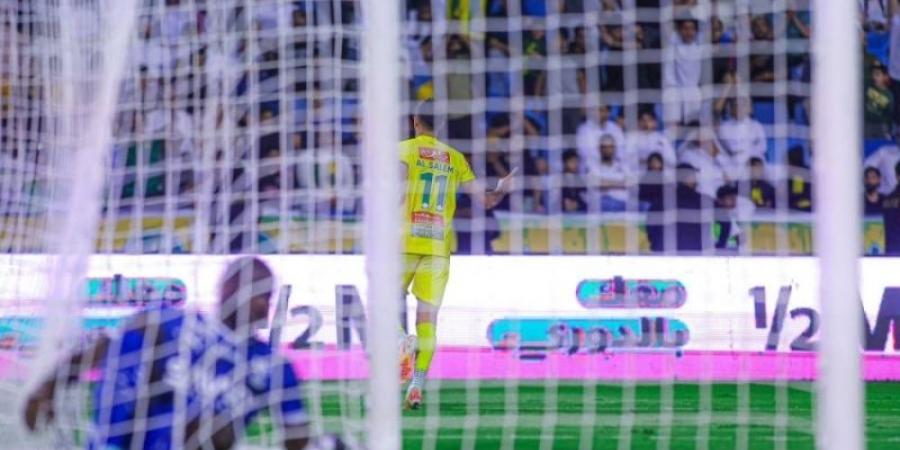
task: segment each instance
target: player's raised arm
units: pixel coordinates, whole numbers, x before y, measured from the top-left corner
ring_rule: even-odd
[[[107,353],[110,341],[106,335],[101,335],[95,344],[88,349],[75,352],[57,366],[39,386],[39,387],[28,396],[23,414],[27,427],[32,431],[36,430],[39,417],[43,416],[47,422],[52,422],[55,416],[53,405],[58,380],[63,380],[67,383],[71,383],[78,378],[83,370],[96,368]]]
[[[111,341],[110,337],[105,333],[101,333],[93,344],[86,348],[74,351],[70,356],[59,363],[39,386],[27,398],[24,411],[24,416],[27,427],[32,431],[36,430],[38,418],[43,414],[48,422],[54,419],[53,403],[58,381],[62,380],[67,384],[74,383],[86,371],[98,368],[108,352]],[[124,328],[128,330],[142,330],[146,328],[147,320],[145,313],[139,313]]]
[[[475,179],[470,182],[462,184],[462,186],[466,193],[472,197],[475,202],[482,203],[486,209],[491,209],[497,206],[513,189],[515,177],[518,172],[518,167],[511,169],[509,174],[499,180],[496,186],[492,190],[488,190],[486,185],[480,179]]]

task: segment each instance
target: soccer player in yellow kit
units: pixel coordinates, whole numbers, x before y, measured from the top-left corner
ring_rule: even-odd
[[[419,408],[422,401],[422,387],[435,350],[436,338],[436,320],[449,276],[452,224],[456,207],[457,192],[460,187],[476,201],[482,202],[487,209],[495,207],[509,191],[516,169],[498,182],[496,189],[489,191],[475,177],[463,154],[435,138],[435,125],[430,101],[419,104],[414,119],[415,137],[400,143],[401,174],[405,183],[404,212],[403,289],[405,293],[409,288],[417,300],[416,329],[417,350],[413,375],[406,393],[405,408]],[[401,366],[408,371],[414,349],[406,347]]]

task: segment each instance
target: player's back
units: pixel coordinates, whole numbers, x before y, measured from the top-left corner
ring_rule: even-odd
[[[456,209],[456,198],[460,184],[472,181],[475,177],[463,154],[454,148],[429,135],[420,135],[401,143],[401,159],[408,167],[407,188],[405,206],[405,247],[407,253],[442,256],[448,256],[450,252],[450,239],[452,231],[452,222]]]
[[[102,380],[94,388],[94,429],[89,440],[91,448],[135,448],[165,450],[184,447],[191,439],[208,440],[210,436],[198,436],[201,423],[243,427],[272,400],[268,394],[276,383],[279,390],[280,415],[302,415],[298,384],[292,368],[274,355],[268,345],[254,339],[238,341],[233,333],[215,320],[209,320],[196,313],[165,307],[144,311],[136,321],[111,342],[102,369]]]

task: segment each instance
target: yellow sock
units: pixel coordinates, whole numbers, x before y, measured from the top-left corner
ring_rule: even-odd
[[[432,360],[436,345],[435,328],[435,324],[431,323],[416,324],[418,344],[418,354],[416,360],[416,371],[424,373],[428,371]]]

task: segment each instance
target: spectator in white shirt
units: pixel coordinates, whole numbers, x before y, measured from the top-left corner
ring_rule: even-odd
[[[194,17],[188,9],[191,5],[182,5],[180,0],[166,0],[166,8],[161,17],[161,34],[166,44],[176,44],[180,42],[181,38],[189,35],[194,31],[195,25]]]
[[[697,172],[697,192],[712,198],[716,198],[717,191],[722,186],[733,181],[733,163],[723,151],[721,145],[711,130],[703,128],[690,136],[679,150],[680,161],[694,167]]]
[[[663,66],[663,90],[664,120],[667,126],[686,123],[698,119],[700,114],[702,94],[699,87],[702,79],[704,55],[701,44],[701,38],[698,31],[698,23],[694,20],[678,20],[676,24],[676,32],[670,35]]]
[[[283,4],[276,0],[257,0],[254,5],[256,23],[258,30],[270,30],[277,29],[279,17],[285,17],[285,26],[293,18],[293,10],[299,9],[298,5]]]
[[[889,2],[894,0],[858,0],[860,11],[863,21],[863,25],[868,29],[873,29],[879,31],[885,30],[889,21],[890,13],[890,9]]]
[[[175,60],[174,56],[164,44],[160,37],[161,33],[160,28],[160,22],[149,18],[142,18],[139,24],[139,38],[134,41],[130,50],[127,56],[129,58],[131,67],[138,67],[152,76],[159,76],[169,74],[174,64]]]
[[[350,213],[355,209],[353,164],[351,159],[339,149],[329,145],[321,145],[328,142],[329,138],[320,133],[318,148],[310,148],[304,145],[302,135],[297,134],[292,137],[293,145],[300,152],[297,158],[295,174],[297,187],[300,193],[299,206],[305,213],[321,215]]]
[[[588,113],[585,121],[580,124],[576,132],[576,147],[582,162],[582,168],[587,173],[595,172],[599,168],[600,158],[597,151],[602,136],[609,135],[614,141],[616,154],[621,154],[624,147],[624,135],[622,129],[615,121],[611,120],[611,115],[609,107],[601,104],[594,113]]]
[[[175,158],[188,159],[194,151],[195,119],[184,107],[168,107],[160,106],[139,115],[139,128],[135,131],[139,138],[162,139],[167,141],[167,146],[171,158]],[[170,99],[171,103],[175,99]]]
[[[420,74],[423,70],[428,74],[425,52],[431,49],[432,23],[432,12],[430,2],[423,2],[417,10],[413,10],[409,12],[409,16],[406,22],[406,29],[404,34],[406,51],[400,56],[408,58],[408,77]]]
[[[557,43],[559,48],[560,68],[552,68],[549,70],[558,76],[547,76],[547,87],[549,95],[557,95],[561,94],[571,98],[576,98],[587,91],[587,84],[586,73],[583,67],[584,61],[583,53],[578,53],[579,50],[577,46],[572,44],[568,38],[567,34],[563,28],[558,34]]]
[[[424,39],[432,34],[432,10],[430,2],[421,2],[417,9],[413,9],[408,12],[408,17],[406,21],[406,25],[405,36],[408,41],[408,46],[412,48],[418,48],[421,43]]]
[[[260,215],[278,216],[281,211],[280,198],[282,182],[281,177],[282,156],[279,133],[270,133],[260,137],[258,149],[260,157],[257,167],[258,187],[260,200],[259,205]]]
[[[155,106],[161,104],[163,99],[164,87],[162,81],[157,78],[149,76],[147,67],[141,66],[138,70],[138,75],[133,78],[130,76],[123,81],[118,101],[121,110],[126,111],[141,107]]]
[[[663,133],[658,130],[658,122],[655,113],[651,110],[644,110],[639,113],[638,130],[628,132],[626,137],[625,158],[628,162],[630,169],[637,171],[647,166],[647,161],[650,155],[657,154],[661,157],[665,167],[674,168],[677,163],[675,151],[670,140]]]
[[[897,187],[898,183],[894,168],[900,161],[900,146],[896,144],[881,147],[865,159],[863,166],[875,168],[879,170],[882,175],[880,191],[883,194],[890,194]],[[900,137],[896,140],[900,141]]]
[[[604,135],[600,141],[598,154],[600,162],[593,175],[600,197],[600,210],[606,212],[618,212],[626,210],[629,196],[629,188],[633,183],[632,177],[626,166],[617,157],[615,139],[610,135]]]
[[[752,104],[749,98],[741,97],[731,103],[731,112],[730,117],[718,125],[718,139],[735,164],[743,167],[754,156],[765,160],[767,149],[767,142],[765,130],[762,124],[751,117]]]
[[[710,129],[702,128],[693,134],[679,150],[681,163],[686,163],[696,168],[697,172],[697,191],[704,195],[714,198],[720,198],[719,189],[727,185],[732,187],[740,178],[745,169],[742,165],[736,163],[723,149],[714,132]],[[748,220],[754,213],[755,207],[752,201],[745,197],[737,196],[735,200],[736,205],[732,214],[740,220]]]
[[[145,114],[143,123],[144,127],[141,131],[148,137],[157,138],[163,137],[181,139],[192,137],[194,133],[194,121],[192,116],[183,109],[171,109],[162,107],[151,110]]]

